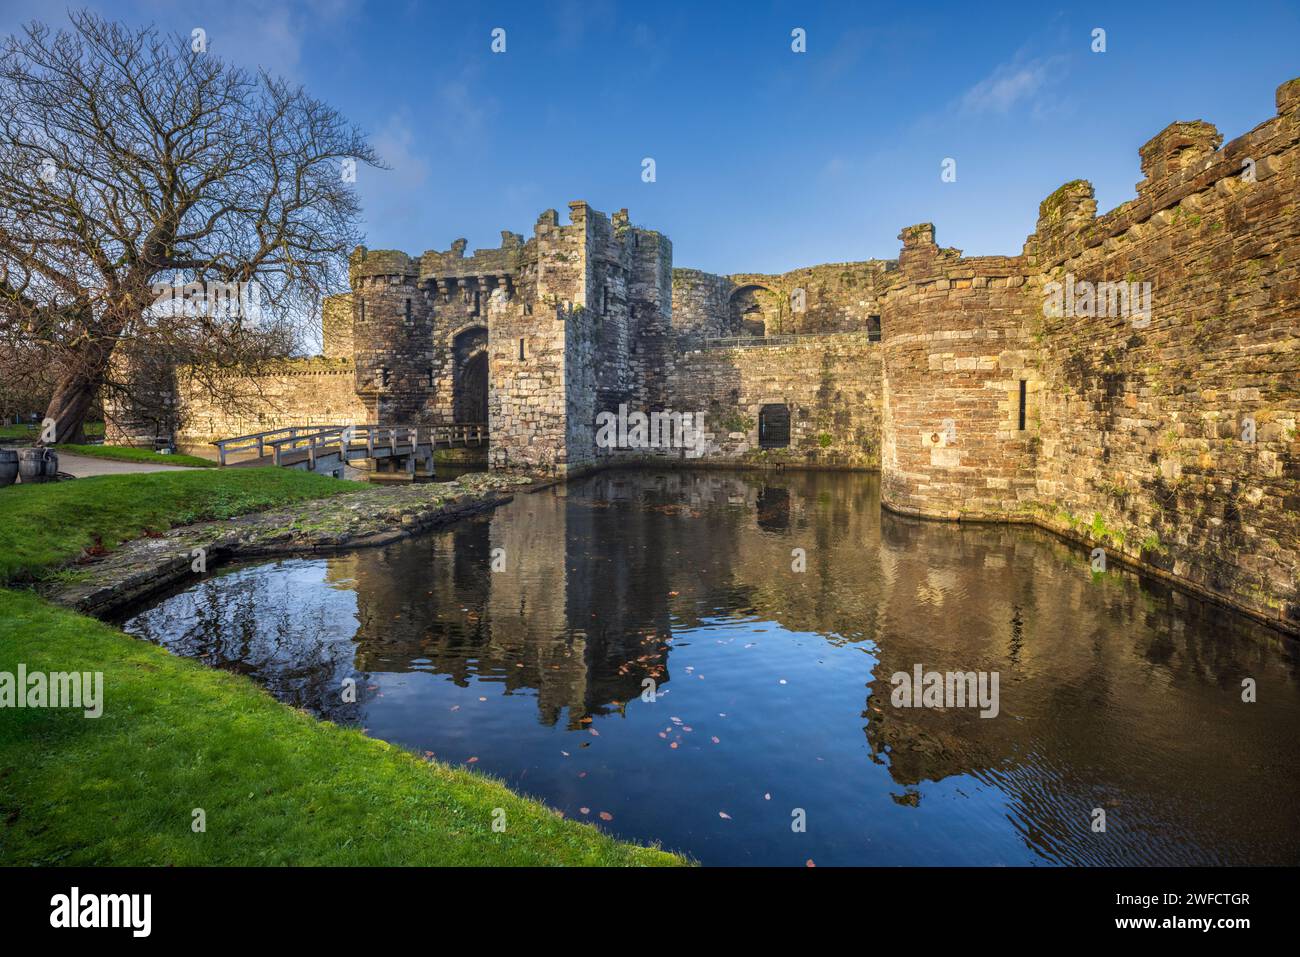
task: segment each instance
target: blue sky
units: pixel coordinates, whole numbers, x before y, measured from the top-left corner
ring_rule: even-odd
[[[1273,115],[1276,85],[1300,74],[1300,4],[1253,0],[1248,4],[947,4],[624,2],[613,0],[539,0],[523,3],[226,0],[220,3],[103,0],[90,7],[118,19],[186,33],[204,27],[214,54],[290,76],[358,122],[393,169],[358,171],[368,245],[420,252],[466,236],[472,248],[497,245],[501,228],[529,234],[538,212],[580,198],[607,212],[627,206],[635,223],[665,231],[674,242],[675,264],[717,272],[780,271],[808,264],[897,256],[899,229],[914,222],[934,221],[940,242],[974,255],[1019,253],[1042,198],[1070,178],[1092,180],[1102,212],[1130,198],[1140,177],[1137,148],[1174,119],[1206,119],[1230,140]],[[0,30],[7,34],[26,19],[59,17],[49,0],[0,0]],[[791,29],[806,29],[807,53],[791,52]],[[491,53],[491,30],[506,29],[506,53]],[[1092,30],[1106,29],[1106,53],[1091,53]],[[957,182],[940,181],[943,159],[956,159]],[[656,160],[656,183],[641,181],[644,157]]]

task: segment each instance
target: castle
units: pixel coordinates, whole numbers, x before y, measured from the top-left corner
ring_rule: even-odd
[[[595,441],[597,415],[621,407],[704,413],[702,463],[878,469],[884,505],[922,517],[1036,523],[1291,631],[1300,629],[1300,78],[1277,89],[1277,114],[1229,144],[1205,121],[1173,123],[1143,146],[1136,198],[1099,217],[1089,183],[1070,181],[1042,202],[1036,228],[1019,255],[971,257],[938,245],[930,223],[904,228],[897,260],[821,265],[778,275],[715,275],[674,267],[668,237],[574,201],[565,224],[553,210],[541,214],[529,239],[504,231],[500,247],[466,254],[465,241],[419,256],[358,248],[350,262],[351,291],[325,301],[322,358],[291,361],[256,385],[261,406],[253,417],[220,407],[179,383],[180,439],[194,442],[292,424],[488,422],[491,466],[560,475],[628,460],[687,460],[683,449],[605,448]],[[1149,309],[1043,308],[1062,283],[1146,287]]]

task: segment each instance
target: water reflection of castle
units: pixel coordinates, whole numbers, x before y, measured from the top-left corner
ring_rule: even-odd
[[[903,786],[1004,767],[1053,736],[1086,763],[1113,743],[1109,706],[1141,707],[1148,727],[1177,753],[1198,746],[1185,733],[1184,717],[1162,708],[1151,682],[1225,687],[1278,661],[1275,636],[1248,621],[1131,575],[1089,576],[1086,555],[1039,532],[1007,526],[941,524],[903,518],[879,509],[876,479],[798,472],[741,474],[683,470],[659,473],[612,471],[532,496],[432,537],[330,560],[330,578],[351,580],[357,596],[357,667],[362,671],[432,670],[463,684],[476,678],[536,692],[541,721],[577,726],[585,716],[619,709],[641,693],[645,677],[670,688],[671,635],[713,617],[757,617],[794,632],[816,632],[833,644],[856,643],[873,658],[862,715],[871,754]],[[981,720],[971,711],[901,711],[888,706],[889,676],[918,662],[935,669],[1000,671],[1005,720]],[[807,572],[790,570],[795,546],[807,552]],[[506,571],[490,571],[496,548],[505,549]]]
[[[440,533],[324,561],[330,588],[321,588],[320,558],[237,568],[160,602],[127,627],[180,653],[250,674],[283,700],[343,723],[371,721],[384,674],[426,672],[463,685],[485,681],[536,699],[541,723],[578,728],[593,715],[632,707],[647,678],[673,692],[691,670],[674,651],[716,623],[732,634],[765,627],[762,651],[742,652],[742,637],[717,660],[750,699],[731,711],[773,708],[764,690],[772,642],[798,641],[797,655],[835,660],[835,677],[804,685],[791,701],[842,741],[863,729],[863,759],[886,769],[896,802],[913,804],[981,791],[1050,859],[1076,863],[1132,863],[1131,852],[1159,861],[1217,862],[1216,849],[1232,848],[1231,860],[1286,862],[1299,851],[1282,809],[1294,802],[1300,747],[1290,731],[1300,707],[1298,658],[1290,641],[1248,620],[1118,569],[1094,577],[1085,552],[1029,528],[927,522],[880,511],[874,477],[814,473],[608,472],[532,495]],[[920,664],[927,670],[999,672],[999,717],[982,720],[975,709],[901,709],[890,704],[890,676]],[[1101,806],[1144,840],[1109,844],[1092,839],[1085,822]],[[1257,681],[1259,705],[1240,703],[1241,678]],[[357,682],[355,702],[339,694],[346,678]],[[784,716],[761,711],[764,734]],[[505,571],[492,572],[494,550],[504,549]],[[806,553],[805,571],[794,571],[794,548]]]

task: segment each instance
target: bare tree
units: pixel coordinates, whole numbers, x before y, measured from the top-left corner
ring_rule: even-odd
[[[0,46],[0,347],[0,357],[24,357],[0,375],[31,379],[54,370],[55,384],[47,412],[58,442],[79,441],[86,413],[100,391],[128,388],[113,357],[132,351],[183,359],[202,369],[256,363],[296,346],[303,317],[313,314],[324,292],[339,285],[347,253],[361,239],[354,230],[359,208],[350,176],[357,164],[382,165],[357,128],[296,86],[262,72],[255,75],[224,63],[185,37],[160,35],[154,27],[131,29],[84,11],[71,14],[69,28],[56,31],[35,22]],[[232,304],[223,293],[253,288],[260,293],[261,315]],[[178,309],[173,287],[188,299]]]

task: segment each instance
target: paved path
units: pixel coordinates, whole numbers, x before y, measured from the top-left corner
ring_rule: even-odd
[[[193,470],[192,467],[118,461],[87,456],[82,456],[58,452],[59,470],[80,478],[92,476],[186,470]]]

